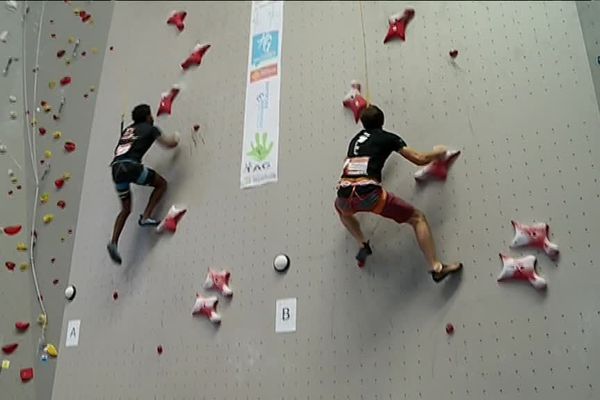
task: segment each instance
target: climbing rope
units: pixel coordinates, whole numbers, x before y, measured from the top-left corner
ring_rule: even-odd
[[[363,1],[361,0],[359,1],[359,5],[362,31],[363,47],[364,68],[365,74],[365,98],[367,101],[369,104],[371,101],[369,89],[369,80],[367,54],[366,35],[364,19],[363,6]]]
[[[30,265],[38,302],[40,307],[43,318],[40,322],[42,327],[40,340],[40,344],[45,342],[45,332],[47,328],[48,320],[44,302],[41,295],[36,269],[34,250],[35,250],[37,209],[40,187],[40,181],[38,172],[36,136],[31,129],[37,123],[35,115],[35,111],[28,102],[28,94],[26,74],[27,69],[26,48],[26,34],[27,30],[26,21],[27,12],[29,8],[29,2],[25,1],[22,17],[22,54],[23,80],[24,116],[30,111],[29,122],[26,118],[26,128],[30,157],[34,179],[35,191],[31,224],[29,254]],[[33,81],[32,104],[33,108],[37,102],[38,74],[38,66],[40,50],[41,36],[45,11],[46,1],[43,1],[38,26],[38,33],[36,47],[34,80]]]

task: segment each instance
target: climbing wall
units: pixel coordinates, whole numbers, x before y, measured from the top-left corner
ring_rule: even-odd
[[[95,101],[112,9],[109,3],[97,7],[81,2],[17,2],[14,10],[8,2],[3,2],[0,15],[8,21],[0,27],[9,31],[1,55],[18,57],[1,81],[13,86],[2,90],[7,121],[11,110],[16,112],[15,118],[3,125],[0,138],[6,145],[6,151],[0,158],[6,179],[2,180],[3,202],[0,225],[21,224],[21,232],[14,236],[1,238],[0,256],[3,266],[0,289],[4,303],[0,310],[1,315],[0,336],[3,345],[17,342],[18,346],[13,354],[2,354],[0,359],[10,360],[10,368],[1,370],[2,388],[6,387],[8,398],[23,399],[50,399],[56,361],[44,351],[46,344],[58,345],[72,250],[74,229],[78,213],[81,188]],[[24,383],[20,380],[20,369],[33,368],[33,377]],[[31,325],[25,333],[15,329],[15,321],[27,322]],[[46,329],[36,323],[39,315],[46,315]],[[36,234],[35,248],[30,241],[32,226]],[[90,18],[83,18],[80,7],[84,7]],[[66,177],[64,187],[55,184]],[[18,252],[17,247],[20,243],[27,247]],[[36,284],[42,301],[38,301]],[[33,262],[29,256],[34,249]]]
[[[576,1],[579,18],[581,22],[581,27],[586,48],[591,71],[597,98],[600,98],[600,25],[597,21],[597,16],[600,15],[600,2],[594,1]]]
[[[600,233],[598,169],[600,140],[596,132],[600,119],[575,2],[504,3],[288,2],[284,6],[279,183],[245,191],[238,188],[251,4],[231,2],[117,2],[107,43],[115,48],[104,61],[89,149],[69,281],[77,286],[77,297],[65,308],[53,399],[63,399],[468,399],[594,399],[598,394],[600,319],[597,272],[592,245]],[[418,186],[412,176],[417,169],[398,157],[391,160],[383,176],[388,188],[423,210],[430,220],[442,259],[464,261],[464,274],[436,285],[431,280],[410,228],[368,216],[360,217],[376,251],[363,270],[355,266],[356,246],[337,220],[332,204],[346,145],[358,128],[341,102],[353,78],[361,81],[371,99],[386,111],[386,127],[401,134],[412,147],[426,150],[441,142],[462,150],[446,182]],[[182,88],[170,116],[156,118],[164,132],[181,131],[183,139],[178,151],[152,150],[145,161],[169,180],[169,191],[159,213],[164,214],[172,203],[189,207],[175,234],[157,235],[135,224],[150,191],[136,186],[133,191],[134,211],[121,239],[122,267],[111,264],[105,249],[119,205],[107,168],[117,138],[120,115],[142,101],[157,109],[160,94],[176,83]],[[231,271],[232,299],[219,298],[220,327],[191,313],[196,296],[213,294],[201,288],[209,266]],[[511,219],[527,223],[546,221],[562,254],[556,262],[536,249],[509,249],[513,234]],[[502,267],[499,252],[514,257],[534,254],[548,290],[537,290],[526,282],[495,282]],[[297,332],[275,334],[275,301],[284,298],[297,298]],[[388,29],[387,17],[413,5],[416,15],[407,27],[406,40],[382,43]],[[197,42],[212,44],[200,66],[183,72],[179,66]],[[183,32],[165,23],[172,9],[188,11]],[[290,271],[281,275],[273,271],[272,260],[280,252],[291,258]],[[79,319],[80,331],[67,334],[68,323]],[[77,346],[64,348],[66,340],[76,338]]]

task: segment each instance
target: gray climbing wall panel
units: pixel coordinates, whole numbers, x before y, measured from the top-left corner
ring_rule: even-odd
[[[387,187],[423,210],[430,220],[443,260],[461,259],[466,265],[462,278],[436,285],[430,280],[410,229],[368,216],[361,218],[376,250],[364,271],[354,263],[355,245],[342,228],[331,205],[347,142],[358,129],[340,102],[353,78],[366,83],[359,2],[289,2],[284,9],[279,183],[251,190],[238,189],[250,4],[231,2],[117,2],[108,41],[116,49],[105,58],[88,157],[70,279],[78,287],[78,296],[64,311],[62,346],[68,320],[81,319],[79,346],[62,350],[57,368],[53,399],[432,399],[596,399],[600,351],[591,345],[600,338],[599,278],[592,248],[600,232],[598,169],[600,142],[597,131],[600,120],[575,3],[562,2],[510,3],[413,3],[417,15],[408,28],[406,42],[383,45],[388,16],[409,6],[403,2],[363,3],[369,90],[372,100],[386,110],[386,127],[401,134],[412,147],[426,149],[441,142],[464,150],[446,183],[417,188],[412,177],[415,168],[396,156],[384,172]],[[174,201],[190,207],[174,236],[159,237],[138,228],[134,221],[149,195],[146,188],[134,188],[134,213],[122,237],[123,266],[112,266],[104,247],[119,207],[107,168],[116,139],[120,113],[143,101],[157,107],[160,94],[178,81],[183,87],[171,117],[156,121],[165,131],[180,130],[185,136],[178,153],[152,149],[146,161],[171,182],[161,213]],[[227,267],[232,273],[233,300],[219,303],[223,324],[218,329],[202,318],[191,318],[191,308],[209,267]],[[509,250],[513,220],[548,222],[563,254],[556,264],[536,250]],[[526,284],[495,282],[502,265],[497,253],[537,255],[540,273],[549,281],[548,292],[540,293]],[[275,299],[298,297],[298,332],[290,334],[274,334]],[[178,66],[197,41],[213,44],[200,67],[183,74]],[[180,34],[164,23],[171,9],[187,10],[186,29]],[[286,276],[275,275],[270,262],[280,251],[289,254],[293,264]],[[195,148],[190,138],[191,127],[198,122],[204,140]],[[452,47],[460,51],[455,65],[447,57]],[[448,337],[443,327],[450,321],[457,330]]]

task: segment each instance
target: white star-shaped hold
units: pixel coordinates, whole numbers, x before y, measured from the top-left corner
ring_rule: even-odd
[[[458,150],[448,150],[442,159],[437,160],[430,163],[416,172],[414,176],[417,181],[425,181],[434,178],[440,180],[445,180],[447,176],[449,170],[452,165],[461,152]]]
[[[192,315],[203,315],[208,318],[211,322],[216,323],[221,323],[221,317],[216,311],[218,300],[215,296],[205,298],[198,294],[197,295],[196,300],[192,310]]]
[[[229,286],[230,274],[229,272],[224,270],[220,271],[216,271],[209,268],[207,276],[203,286],[206,289],[214,289],[219,291],[222,295],[227,296],[232,296],[233,292]]]
[[[541,249],[550,257],[555,259],[559,254],[559,246],[551,242],[548,237],[549,233],[549,226],[545,223],[537,223],[530,225],[526,225],[512,220],[511,222],[515,230],[515,235],[510,246],[513,247],[529,246]]]
[[[500,254],[501,259],[503,263],[503,267],[497,279],[499,282],[509,280],[527,280],[531,285],[537,289],[545,289],[547,285],[545,280],[537,274],[535,268],[537,260],[535,256],[531,255],[515,259],[511,257]]]

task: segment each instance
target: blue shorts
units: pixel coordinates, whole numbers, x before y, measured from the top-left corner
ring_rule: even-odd
[[[130,160],[118,160],[112,163],[112,176],[118,196],[122,199],[126,199],[130,197],[130,184],[133,183],[140,185],[147,186],[153,182],[156,172],[153,170],[136,161]]]

